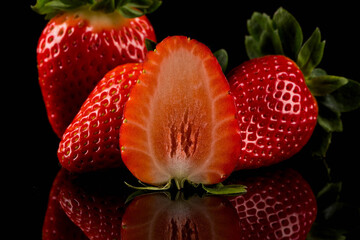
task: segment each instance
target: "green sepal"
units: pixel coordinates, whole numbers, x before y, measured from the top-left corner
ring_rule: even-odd
[[[317,124],[306,148],[308,148],[311,155],[314,159],[324,159],[331,143],[332,136],[332,132],[328,132],[322,127],[318,124]],[[324,162],[327,169],[328,171],[329,169],[327,166],[326,162]]]
[[[309,76],[316,67],[321,61],[323,56],[325,45],[325,41],[321,41],[321,35],[320,31],[317,27],[310,37],[304,44],[300,50],[296,61],[298,66],[299,66],[305,77]]]
[[[299,24],[293,15],[292,15],[287,11],[281,7],[274,13],[273,18],[273,22],[274,28],[278,30],[279,37],[280,37],[284,54],[293,59],[297,56],[300,49],[302,45],[303,39],[303,35],[302,30]]]
[[[228,185],[223,185],[222,183],[218,183],[218,184],[211,186],[205,186],[204,184],[200,184],[201,188],[206,191],[206,193],[214,195],[238,195],[243,194],[247,192],[246,187],[246,186],[238,184]]]
[[[69,11],[80,8],[87,8],[92,11],[102,11],[106,13],[110,13],[115,11],[119,11],[124,17],[133,18],[137,17],[153,12],[162,4],[162,0],[101,0],[97,1],[93,0],[37,0],[36,4],[31,7],[34,11],[42,15],[46,15],[45,18],[49,20],[50,19],[59,13]]]
[[[106,0],[104,1],[95,1],[95,2],[90,8],[90,10],[95,11],[102,11],[106,13],[110,13],[114,11],[116,7],[116,3],[115,0]]]
[[[41,15],[45,15],[45,19],[49,20],[50,19],[56,15],[61,12],[68,11],[79,8],[82,6],[92,3],[92,0],[37,0],[36,4],[30,7],[34,10],[34,11]]]
[[[339,88],[330,94],[328,94],[322,97],[318,98],[317,97],[318,102],[322,104],[330,109],[335,112],[347,112],[352,111],[360,107],[360,83],[356,81],[350,79],[346,79],[349,81],[345,85]]]
[[[225,73],[226,70],[228,65],[228,55],[226,50],[224,49],[220,49],[216,51],[213,54],[217,59],[221,67],[223,72]]]
[[[328,94],[333,92],[343,86],[347,84],[349,81],[348,79],[343,77],[330,75],[321,75],[323,76],[312,77],[306,80],[307,85],[314,96],[324,96]]]
[[[156,48],[157,43],[147,38],[145,40],[145,44],[147,51],[154,51]]]
[[[247,21],[247,27],[250,35],[245,37],[245,42],[246,50],[247,54],[250,59],[259,57],[270,54],[283,54],[283,52],[280,39],[279,34],[277,30],[273,28],[272,20],[269,16],[265,14],[261,14],[257,12],[254,12],[250,20]]]
[[[322,105],[319,105],[319,112],[317,120],[318,124],[327,132],[341,132],[343,131],[343,127],[341,119],[341,113],[339,112],[335,112],[326,107]]]
[[[137,190],[152,191],[165,191],[170,189],[172,185],[172,180],[169,180],[165,185],[161,186],[157,186],[147,185],[143,183],[140,180],[139,183],[143,186],[135,186],[131,185],[126,182],[123,183],[129,187]]]

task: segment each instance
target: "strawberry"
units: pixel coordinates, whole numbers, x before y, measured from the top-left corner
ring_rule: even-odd
[[[316,124],[318,111],[317,104],[315,99],[306,85],[304,77],[297,65],[293,61],[282,55],[271,55],[249,60],[232,70],[227,76],[231,87],[231,93],[236,104],[239,124],[242,138],[242,152],[237,169],[252,168],[270,165],[289,158],[299,151],[307,142],[311,136]]]
[[[38,0],[33,9],[41,14],[46,14],[49,20],[38,41],[37,54],[39,83],[45,104],[49,121],[54,131],[60,139],[67,127],[71,122],[88,95],[105,73],[119,65],[130,62],[142,62],[146,53],[145,38],[156,41],[155,33],[151,24],[144,14],[153,11],[160,5],[161,1],[148,1],[142,4],[138,0],[124,2],[107,0],[97,1],[89,1],[77,0],[73,1],[55,0]],[[139,10],[132,7],[136,6]]]
[[[315,220],[317,211],[316,199],[308,183],[302,177],[299,173],[291,169],[281,169],[273,172],[268,172],[262,175],[248,177],[242,180],[237,176],[229,180],[237,184],[241,183],[247,186],[247,193],[243,195],[231,197],[229,199],[237,211],[240,220],[241,236],[238,240],[249,240],[278,239],[305,240],[306,236]]]
[[[89,240],[84,234],[67,216],[61,207],[59,201],[59,194],[64,183],[64,182],[69,181],[70,176],[66,170],[62,168],[58,173],[54,181],[50,191],[48,204],[43,224],[42,233],[42,240]]]
[[[122,239],[130,240],[157,239],[206,239],[229,240],[238,240],[241,234],[238,216],[234,208],[229,201],[223,196],[211,196],[203,197],[193,196],[189,198],[179,197],[172,201],[165,193],[155,193],[136,197],[127,207],[123,216],[121,233]]]
[[[142,72],[142,64],[138,63],[128,63],[117,67],[107,73],[90,94],[71,123],[66,130],[60,142],[58,152],[58,158],[62,166],[72,172],[80,172],[93,171],[106,168],[118,167],[122,165],[119,144],[119,128],[123,121],[123,107],[129,96],[130,90],[138,80],[139,76]]]
[[[236,103],[237,113],[242,139],[242,152],[236,169],[255,168],[271,165],[290,158],[301,150],[313,135],[314,130],[317,130],[316,137],[320,136],[315,145],[310,151],[313,156],[325,157],[331,138],[332,132],[342,131],[341,112],[349,111],[359,107],[359,104],[352,104],[349,96],[355,96],[347,89],[359,89],[359,84],[347,78],[327,74],[323,69],[317,68],[322,59],[325,45],[325,41],[321,40],[320,30],[316,28],[310,37],[303,44],[303,35],[300,25],[294,17],[283,8],[279,8],[274,14],[272,18],[267,15],[255,12],[247,23],[249,34],[245,39],[246,50],[250,60],[233,69],[227,76],[231,87],[231,93]]]
[[[143,65],[143,73],[132,90],[131,95],[124,108],[124,121],[120,130],[120,147],[123,161],[133,175],[140,180],[151,185],[162,185],[174,179],[178,189],[182,188],[186,180],[193,183],[214,184],[223,181],[233,171],[240,153],[240,137],[238,124],[235,118],[235,108],[233,100],[229,93],[229,86],[217,60],[205,45],[195,40],[191,40],[183,36],[173,36],[165,39],[157,45],[155,50],[149,53]]]

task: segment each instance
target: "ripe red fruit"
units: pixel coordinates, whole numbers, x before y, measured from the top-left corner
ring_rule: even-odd
[[[318,107],[315,99],[312,95],[305,82],[304,76],[298,67],[293,61],[286,57],[281,55],[270,55],[247,61],[234,69],[227,76],[230,84],[231,94],[234,98],[237,110],[237,116],[240,128],[242,140],[241,145],[242,150],[237,167],[237,169],[256,168],[273,164],[289,158],[299,151],[308,141],[311,136],[317,121]]]
[[[239,240],[246,240],[250,239],[254,240],[273,239],[290,239],[305,240],[306,236],[315,220],[317,212],[316,199],[309,185],[302,177],[299,173],[291,169],[285,170],[278,170],[274,172],[268,172],[263,175],[248,178],[244,180],[230,180],[234,183],[239,184],[243,184],[247,186],[247,193],[236,197],[230,197],[230,200],[236,209],[240,219],[241,237]]]
[[[105,12],[98,9],[94,10],[91,5],[79,6],[75,5],[74,9],[62,11],[50,20],[44,29],[39,39],[37,49],[37,57],[39,81],[49,120],[54,131],[60,138],[76,114],[88,95],[99,81],[108,71],[121,64],[132,62],[142,62],[146,55],[145,38],[156,41],[154,30],[148,19],[144,16],[133,18],[126,18],[119,11]],[[44,14],[50,8],[46,5],[41,7],[40,1],[34,8],[40,13]],[[76,0],[69,4],[75,4]]]
[[[229,93],[229,86],[217,60],[206,46],[195,40],[191,40],[182,36],[174,36],[167,38],[158,44],[154,52],[150,52],[143,66],[145,72],[140,76],[139,83],[131,90],[131,95],[124,108],[124,121],[120,130],[120,143],[122,158],[129,170],[140,180],[146,183],[156,185],[162,185],[174,179],[178,188],[182,188],[186,179],[193,183],[214,184],[226,179],[234,169],[240,152],[240,137],[238,124],[235,118],[235,108],[233,100]]]
[[[128,63],[117,67],[111,71],[107,73],[90,94],[71,124],[67,128],[60,142],[58,152],[58,158],[62,166],[72,172],[81,172],[92,171],[107,168],[118,167],[122,165],[121,156],[119,146],[119,129],[123,121],[123,108],[125,103],[128,99],[131,88],[136,84],[142,71],[142,64]]]
[[[130,203],[126,209],[123,217],[121,233],[122,239],[132,240],[153,239],[206,239],[229,240],[238,240],[241,234],[238,216],[234,208],[226,198],[222,196],[211,196],[203,197],[193,196],[186,199],[180,196],[177,200],[172,200],[165,194],[161,193],[138,196]]]

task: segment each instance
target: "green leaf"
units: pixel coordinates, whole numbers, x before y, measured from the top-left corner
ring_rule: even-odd
[[[273,54],[283,54],[282,46],[281,43],[278,31],[273,28],[272,19],[267,15],[256,12],[252,15],[251,19],[247,21],[247,25],[248,31],[250,35],[245,37],[245,43],[246,51],[250,59],[266,55]]]
[[[38,13],[42,15],[46,15],[46,19],[50,19],[57,14],[64,11],[67,11],[81,7],[86,6],[93,11],[102,11],[106,13],[110,13],[117,9],[121,13],[126,17],[132,18],[141,16],[145,14],[150,13],[156,10],[163,2],[159,0],[97,0],[37,0],[37,3],[33,6],[31,8]]]
[[[261,57],[262,55],[259,44],[258,43],[254,38],[255,37],[250,36],[246,36],[245,39],[245,44],[246,52],[250,60],[251,59]]]
[[[250,35],[251,36],[255,39],[253,40],[259,41],[262,34],[265,31],[272,25],[271,20],[269,16],[265,14],[262,14],[258,12],[254,12],[250,19],[247,22],[247,28]]]
[[[298,65],[302,71],[305,77],[309,76],[316,66],[321,62],[323,55],[325,45],[325,41],[321,41],[321,35],[320,31],[317,27],[310,37],[304,44],[300,50],[296,61]]]
[[[247,186],[237,184],[229,185],[224,185],[221,183],[219,183],[213,186],[206,186],[202,184],[201,185],[201,186],[207,193],[215,195],[238,195],[243,194],[247,192],[246,187]]]
[[[319,125],[315,128],[315,129],[310,141],[311,141],[311,148],[312,156],[316,157],[325,158],[326,156],[327,151],[331,143],[332,133],[333,132],[328,132],[324,130],[324,128]],[[327,166],[326,166],[328,174],[329,174],[329,170]]]
[[[223,72],[225,73],[226,70],[228,65],[228,55],[226,50],[224,49],[220,49],[213,53],[214,55],[217,59],[221,67]]]
[[[273,19],[273,23],[275,24],[275,28],[278,30],[282,45],[283,50],[285,55],[293,59],[295,59],[301,47],[303,40],[303,34],[300,26],[295,17],[283,8],[279,8],[274,14]]]
[[[328,226],[325,225],[327,224],[320,224],[314,223],[306,239],[307,240],[346,240],[346,236],[344,235],[344,231],[339,230]]]
[[[274,30],[270,27],[268,30],[263,32],[260,38],[259,44],[262,55],[262,56],[269,55],[284,55],[281,42],[278,31],[276,30]]]
[[[147,38],[145,40],[145,44],[147,51],[154,51],[156,47],[157,43]]]
[[[341,116],[340,112],[335,112],[326,107],[321,104],[319,104],[319,112],[317,120],[318,124],[327,132],[341,132],[343,131],[343,127],[342,122],[340,116]]]
[[[170,180],[163,186],[156,186],[146,185],[139,181],[142,186],[141,187],[137,186],[135,186],[131,185],[126,182],[123,183],[129,187],[137,190],[152,191],[165,191],[170,189],[172,185],[172,181]]]
[[[306,81],[307,85],[314,96],[324,96],[338,89],[348,83],[348,79],[347,79],[343,77],[328,75],[320,75],[322,76],[311,77]]]
[[[114,11],[115,9],[115,0],[106,0],[104,1],[95,1],[95,2],[90,9],[94,11],[100,11],[100,10],[105,12],[106,13],[110,13]]]
[[[78,8],[81,6],[92,3],[92,0],[37,0],[36,4],[33,6],[31,6],[32,10],[33,10],[39,14],[44,15],[45,15],[45,19],[49,20],[57,14],[63,11],[67,11]]]
[[[318,99],[318,102],[320,102],[324,105],[330,109],[335,112],[347,112],[352,111],[360,107],[360,83],[350,79],[347,79],[348,83],[330,94],[326,95],[325,96]]]
[[[162,4],[162,1],[158,0],[122,0],[124,1],[119,1],[116,8],[122,15],[128,18],[132,18],[139,17],[146,14],[153,12]]]

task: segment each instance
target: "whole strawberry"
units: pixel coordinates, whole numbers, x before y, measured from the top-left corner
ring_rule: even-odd
[[[293,61],[286,57],[281,55],[271,55],[263,57],[257,58],[248,61],[235,68],[229,73],[228,78],[237,109],[237,113],[242,139],[242,154],[240,155],[238,169],[249,168],[253,168],[270,165],[289,158],[299,151],[307,142],[311,136],[316,124],[318,110],[316,100],[312,95],[305,82],[304,76],[298,67]]]
[[[303,43],[303,35],[300,25],[292,15],[281,7],[275,13],[273,17],[255,12],[247,23],[249,34],[245,39],[246,50],[250,59],[232,70],[227,76],[230,83],[231,93],[235,101],[237,112],[237,117],[242,137],[241,144],[242,152],[236,169],[256,168],[277,163],[289,158],[301,150],[307,143],[313,134],[316,125],[319,125],[317,136],[321,136],[311,150],[312,154],[324,157],[331,139],[331,132],[342,131],[340,113],[356,108],[358,104],[351,104],[348,88],[358,89],[359,85],[354,81],[341,77],[329,75],[323,70],[317,67],[322,60],[325,44],[321,39],[320,29],[316,29],[309,38]]]
[[[142,62],[146,55],[145,38],[156,41],[154,30],[150,22],[143,14],[154,11],[161,3],[161,1],[115,1],[107,0],[97,1],[77,0],[73,1],[57,0],[48,0],[42,1],[38,0],[33,9],[40,14],[46,14],[46,18],[50,20],[44,29],[39,39],[37,49],[37,55],[39,82],[50,123],[54,131],[60,138],[89,94],[104,74],[118,65],[130,62]]]
[[[122,165],[122,163],[119,146],[119,130],[123,120],[123,110],[125,102],[128,100],[130,91],[133,86],[137,82],[139,77],[142,72],[142,64],[132,63],[128,63],[117,67],[105,75],[103,79],[99,82],[84,103],[80,110],[66,130],[60,142],[58,152],[58,158],[62,166],[72,172],[84,172],[107,168],[118,167]]]

